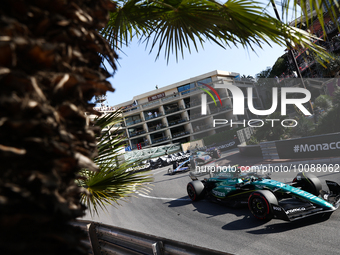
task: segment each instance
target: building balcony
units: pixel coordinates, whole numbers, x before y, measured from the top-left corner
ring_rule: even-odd
[[[205,131],[211,128],[213,128],[213,124],[207,124],[203,125],[197,125],[194,127],[193,128],[194,132],[200,132]]]
[[[141,108],[142,107],[138,106],[134,105],[136,106],[128,106],[124,108],[123,107],[123,111],[124,115],[129,115],[127,114],[134,113],[136,111],[140,110]]]
[[[222,99],[228,97],[227,93],[219,93],[220,98]],[[207,100],[208,103],[214,102],[212,98],[210,97],[208,97]],[[220,100],[216,97],[218,96],[214,96],[215,101],[218,103],[219,101]]]
[[[145,122],[146,121],[157,118],[165,115],[161,112],[157,112],[156,114],[154,113],[149,114],[151,115],[147,114],[144,114],[145,118]]]
[[[191,100],[190,103],[188,103],[185,105],[186,109],[195,107],[201,105],[201,100]]]
[[[165,110],[165,114],[170,114],[178,111],[185,110],[181,107],[174,107],[176,108],[172,108]]]
[[[192,120],[196,119],[209,117],[209,113],[208,115],[203,115],[200,113],[195,113],[197,114],[190,115],[190,120]]]
[[[141,131],[132,132],[134,133],[129,133],[129,136],[130,138],[141,135],[142,134],[146,133],[146,130],[139,130]]]
[[[159,138],[153,139],[151,140],[152,144],[154,144],[166,141],[170,139],[170,137],[168,136],[166,137]]]
[[[140,119],[137,120],[126,122],[126,126],[129,126],[140,123],[141,122],[143,121]]]
[[[160,130],[167,127],[167,126],[163,124],[159,124],[161,125],[158,125],[151,127],[148,128],[148,131],[151,132],[158,130]]]
[[[182,119],[176,120],[168,122],[169,126],[172,126],[183,123],[189,120],[186,119],[188,118],[184,118]]]
[[[158,99],[159,100],[150,101],[152,102],[145,103],[141,105],[143,109],[144,109],[154,106],[158,104],[160,104],[160,100]]]
[[[190,134],[190,132],[188,131],[180,131],[182,132],[178,132],[174,134],[172,134],[172,137],[173,139],[178,137]]]
[[[226,107],[219,107],[215,108],[210,111],[210,114],[213,114],[229,110],[232,110],[232,107],[228,106],[224,106]]]
[[[167,102],[181,98],[180,97],[180,93],[176,92],[178,93],[174,92],[174,94],[161,99],[162,102]]]

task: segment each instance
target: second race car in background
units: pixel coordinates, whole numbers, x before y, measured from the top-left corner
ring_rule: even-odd
[[[219,150],[215,149],[216,150],[202,151],[197,151],[193,153],[192,154],[192,155],[194,159],[195,165],[199,166],[202,165],[206,164],[212,161],[221,157],[221,155]]]
[[[168,169],[168,174],[172,175],[176,173],[183,172],[191,171],[190,170],[190,159],[187,160],[183,162],[175,162],[173,163],[173,167]]]

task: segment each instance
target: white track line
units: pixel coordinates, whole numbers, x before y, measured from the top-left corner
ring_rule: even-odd
[[[182,201],[191,201],[191,199],[187,198],[172,198],[158,197],[146,195],[139,192],[135,190],[135,193],[142,197],[147,198],[160,200],[175,201],[173,200]],[[166,169],[162,169],[155,172],[152,174],[154,175],[168,170],[168,168]]]
[[[136,192],[137,194],[142,197],[146,198],[155,199],[162,200],[175,201],[173,200],[182,201],[191,201],[191,199],[187,198],[170,198],[158,197],[146,195],[142,194],[137,191]]]

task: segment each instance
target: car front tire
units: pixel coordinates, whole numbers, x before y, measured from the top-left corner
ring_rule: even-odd
[[[272,219],[274,215],[273,211],[272,204],[277,205],[278,205],[278,203],[277,199],[273,193],[271,191],[267,190],[259,190],[254,192],[249,196],[248,201],[248,206],[251,212],[257,219],[264,220],[268,220],[268,221]]]

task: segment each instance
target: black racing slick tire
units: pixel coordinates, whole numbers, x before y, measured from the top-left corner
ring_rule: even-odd
[[[254,217],[261,220],[266,220],[268,221],[272,219],[274,215],[272,205],[278,205],[278,203],[277,199],[273,193],[271,191],[267,190],[257,190],[259,191],[255,191],[249,196],[248,201],[248,206],[250,210]]]
[[[294,178],[293,183],[297,183],[292,185],[292,186],[297,187],[301,187],[301,189],[310,193],[316,196],[319,196],[320,192],[321,189],[322,191],[322,185],[320,181],[315,175],[308,173],[307,173],[301,172],[303,173],[300,173]]]
[[[187,186],[187,192],[189,197],[192,201],[196,201],[200,200],[204,197],[205,193],[205,188],[204,184],[200,181],[196,180],[198,181],[193,181],[188,183]]]
[[[217,159],[221,157],[220,151],[218,150],[214,150],[212,156],[213,159]]]

